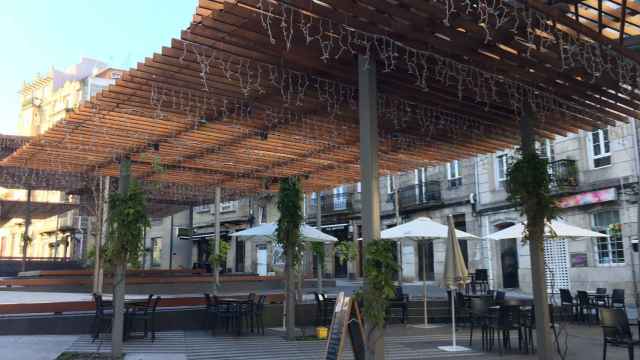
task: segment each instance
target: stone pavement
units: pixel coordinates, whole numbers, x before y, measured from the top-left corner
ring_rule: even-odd
[[[54,335],[48,335],[46,336],[0,336],[0,346],[1,352],[0,357],[4,360],[53,360],[61,353],[71,346],[80,336]]]

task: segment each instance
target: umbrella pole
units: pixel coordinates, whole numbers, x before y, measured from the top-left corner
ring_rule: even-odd
[[[452,328],[453,346],[453,350],[455,351],[457,347],[456,340],[456,332],[455,313],[455,295],[453,291],[451,291],[451,298],[452,318]]]
[[[423,284],[424,306],[424,318],[425,328],[429,327],[428,326],[428,313],[427,308],[428,304],[427,303],[427,289],[426,268],[426,258],[427,254],[426,249],[426,242],[423,247],[423,260],[422,264],[423,268]]]

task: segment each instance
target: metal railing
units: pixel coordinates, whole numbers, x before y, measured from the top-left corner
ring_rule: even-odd
[[[561,192],[575,189],[578,185],[578,173],[576,161],[569,159],[563,159],[559,160],[556,160],[549,163],[549,172],[551,176],[551,182],[550,186],[552,190]]]
[[[437,204],[442,202],[441,191],[441,185],[439,181],[428,181],[422,183],[403,187],[398,189],[399,209],[406,209],[415,208]]]
[[[323,194],[320,199],[321,199],[321,211],[323,215],[346,212],[350,212],[354,210],[354,204],[357,200],[357,194],[352,193],[348,192],[332,194]],[[317,199],[312,199],[309,210],[310,214],[315,214],[317,207]]]

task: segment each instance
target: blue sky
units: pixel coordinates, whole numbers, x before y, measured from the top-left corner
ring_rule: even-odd
[[[170,39],[179,37],[180,31],[188,26],[197,4],[197,0],[111,0],[103,1],[81,0],[7,0],[2,2],[0,14],[0,42],[3,47],[0,57],[0,133],[15,133],[18,120],[19,101],[17,92],[23,81],[29,81],[38,73],[45,73],[53,66],[62,70],[80,61],[83,56],[102,60],[115,67],[128,68],[170,43]]]

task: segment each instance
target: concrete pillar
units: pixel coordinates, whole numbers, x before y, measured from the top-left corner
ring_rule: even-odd
[[[119,259],[114,263],[113,288],[113,304],[112,339],[112,357],[118,359],[122,357],[123,347],[124,317],[125,281],[126,264],[126,259]],[[120,161],[119,193],[125,194],[129,191],[131,161],[128,157]]]
[[[360,163],[362,190],[362,236],[364,243],[380,239],[380,200],[378,166],[378,135],[376,67],[375,60],[359,54],[358,59],[359,103]],[[367,332],[366,360],[384,359],[384,346],[383,329],[371,327],[370,323],[366,323]],[[365,288],[367,283],[365,277]]]

